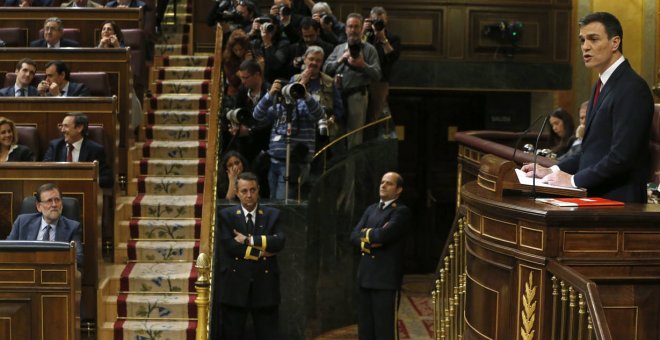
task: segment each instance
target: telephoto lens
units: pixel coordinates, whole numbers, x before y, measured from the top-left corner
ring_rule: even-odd
[[[285,5],[281,5],[283,6],[280,6],[280,14],[283,16],[290,16],[292,13],[292,9],[289,7]]]
[[[360,41],[357,41],[353,42],[349,42],[348,47],[350,55],[353,59],[358,58],[361,52],[362,48],[362,44]]]

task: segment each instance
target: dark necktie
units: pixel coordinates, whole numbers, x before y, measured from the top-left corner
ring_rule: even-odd
[[[597,103],[597,102],[600,92],[602,86],[602,82],[601,81],[599,77],[599,79],[596,88],[592,105],[593,108]]]
[[[26,90],[22,88],[20,89],[19,90],[19,95],[17,96],[22,97],[26,96]]]
[[[69,162],[73,162],[73,157],[72,152],[73,154],[74,146],[71,144],[67,144],[67,156],[66,161]]]
[[[47,224],[46,229],[41,240],[42,241],[50,241],[50,236],[52,227],[50,226],[52,225],[48,225]]]
[[[253,214],[249,213],[247,215],[247,225],[248,233],[249,235],[253,235],[254,231],[254,224],[252,219],[252,215]]]
[[[379,210],[383,210],[385,206],[385,203],[381,201],[378,206]]]

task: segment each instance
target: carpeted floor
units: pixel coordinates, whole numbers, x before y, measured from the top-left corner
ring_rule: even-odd
[[[433,308],[431,300],[431,293],[434,279],[433,275],[405,275],[401,291],[401,298],[398,312],[399,332],[399,339],[412,339],[416,340],[433,339]],[[357,325],[351,325],[345,327],[333,330],[325,333],[315,338],[317,340],[338,340],[336,339],[349,340],[358,339],[357,334]]]

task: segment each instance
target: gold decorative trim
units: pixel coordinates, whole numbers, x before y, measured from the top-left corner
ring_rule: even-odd
[[[534,339],[535,333],[534,326],[535,322],[537,301],[535,302],[537,286],[534,285],[533,280],[533,274],[530,270],[528,280],[525,284],[525,291],[522,297],[522,305],[523,309],[521,312],[521,317],[522,325],[520,329],[521,333],[521,338],[524,340],[530,340]]]
[[[482,234],[481,226],[482,227],[483,226],[483,222],[481,221],[483,218],[481,215],[474,211],[468,208],[466,216],[467,216],[467,222],[468,228],[478,234]],[[472,221],[472,217],[473,215],[478,219],[480,220],[480,227],[478,229],[474,227]]]
[[[481,224],[482,232],[483,236],[496,240],[511,244],[517,245],[518,243],[518,234],[517,229],[518,225],[515,223],[513,223],[506,221],[493,218],[492,217],[482,216],[482,226]],[[486,228],[485,221],[486,219],[504,224],[511,226],[515,229],[513,234],[516,240],[512,241],[508,240],[493,236],[494,235],[488,234],[486,232]]]
[[[565,230],[561,232],[562,248],[562,252],[567,253],[618,253],[620,244],[620,233],[615,231],[572,231],[574,230],[569,231]],[[580,249],[576,250],[566,250],[566,234],[616,234],[616,250],[607,249],[599,250],[601,249],[589,250]]]
[[[659,235],[659,233],[657,232],[653,232],[637,231],[627,232],[623,231],[622,234],[622,252],[633,253],[656,253],[660,252],[660,248],[658,248],[654,250],[627,250],[626,247],[626,235],[639,234]]]
[[[492,192],[496,192],[496,182],[488,179],[479,174],[477,180],[477,184],[484,189],[485,189]]]
[[[0,283],[32,283],[32,284],[36,283],[36,273],[34,269],[0,269],[0,271],[7,271],[11,272],[22,271],[31,271],[32,273],[32,281],[0,281]]]
[[[40,280],[42,285],[57,285],[68,284],[68,272],[69,271],[65,270],[45,269],[40,271]],[[63,282],[54,282],[56,281],[46,282],[44,280],[44,273],[46,273],[47,272],[55,273],[58,272],[62,272],[64,273],[65,281]]]
[[[540,251],[543,251],[545,247],[544,230],[539,230],[524,226],[525,225],[520,225],[519,228],[519,239],[520,245],[521,247]],[[524,243],[523,232],[523,230],[527,230],[533,232],[542,234],[541,235],[541,248],[538,248]]]
[[[49,336],[45,336],[44,331],[44,322],[48,320],[47,315],[44,315],[44,312],[46,312],[46,308],[43,308],[45,303],[45,299],[65,299],[64,310],[68,312],[70,306],[69,299],[68,295],[42,295],[41,298],[41,329],[42,339],[52,338],[52,334],[49,334]],[[70,322],[66,322],[65,321],[66,333],[66,340],[70,339],[69,334],[70,336],[70,326],[71,328]],[[67,316],[66,320],[69,321]]]

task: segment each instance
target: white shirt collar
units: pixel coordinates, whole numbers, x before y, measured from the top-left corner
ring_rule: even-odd
[[[21,88],[22,90],[23,88],[15,84],[14,87],[15,91],[15,95],[19,93]],[[24,94],[28,95],[28,88],[24,88],[24,89],[26,93]]]
[[[44,219],[42,215],[40,231],[44,231],[44,230],[48,224]],[[56,227],[58,222],[59,222],[59,218],[55,223],[51,224],[52,230],[54,231]]]
[[[606,83],[610,77],[619,65],[621,65],[625,60],[624,56],[623,55],[616,61],[601,74],[599,76],[601,83],[601,89]]]
[[[13,144],[10,148],[8,153],[7,154],[7,155],[3,161],[8,161],[9,155],[19,146],[15,144]]]
[[[247,214],[250,213],[252,217],[252,221],[255,222],[256,216],[256,212],[258,208],[258,203],[252,211],[248,211],[246,208],[241,205],[241,208],[245,217],[247,223]]]
[[[60,48],[60,42],[62,41],[58,41],[56,44],[52,45],[51,46],[48,42],[47,44],[47,48]]]
[[[391,200],[385,201],[380,200],[381,203],[385,203],[383,205],[383,209],[384,209],[390,205],[390,204],[396,200],[396,198]]]
[[[60,96],[62,96],[62,92],[64,92],[64,96],[67,97],[69,96],[68,90],[70,82],[71,81],[67,81],[63,88],[60,89]]]

